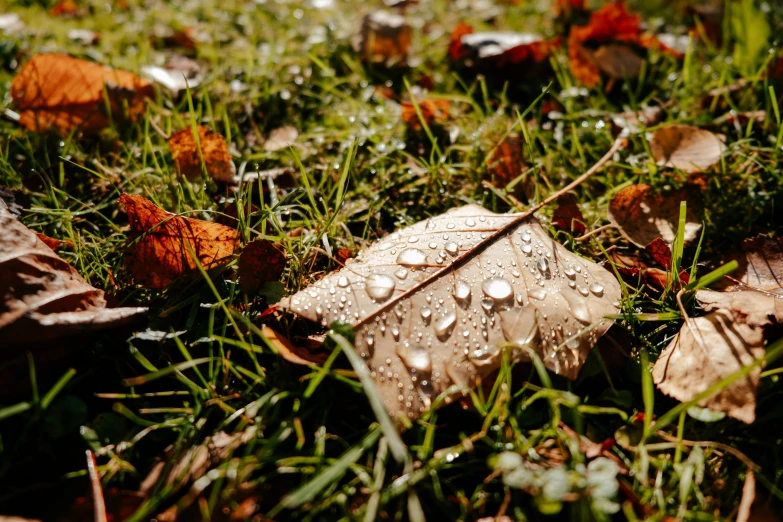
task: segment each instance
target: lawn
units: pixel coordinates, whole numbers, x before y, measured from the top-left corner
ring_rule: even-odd
[[[745,0],[605,3],[601,1],[500,0],[362,1],[354,0],[0,1],[0,274],[0,513],[35,520],[362,520],[778,521],[783,509],[783,451],[780,370],[783,280],[783,124],[783,53],[777,40],[783,24],[783,4]],[[449,360],[470,374],[421,384],[415,370],[393,381],[420,390],[413,404],[384,377],[382,350],[429,376],[431,356],[411,349],[383,304],[393,290],[419,280],[403,297],[434,338],[451,337],[455,317],[420,304],[429,289],[459,303],[459,286],[444,288],[435,271],[466,273],[492,264],[472,327],[505,340]],[[448,212],[470,204],[481,220],[518,226],[523,253],[532,233],[545,251],[520,280],[565,285],[584,266],[584,285],[545,306],[533,289],[502,307],[508,267],[500,225],[470,236],[473,218],[459,219],[456,234],[465,240],[417,263],[417,237],[403,230],[421,221],[453,229]],[[51,324],[31,312],[8,318],[57,277],[25,271],[12,259],[23,250],[12,230],[37,244],[34,257],[69,273],[57,255],[85,280],[67,312],[89,313],[94,288],[106,294],[96,318],[78,327]],[[298,297],[331,291],[354,272],[371,298],[355,299],[377,319],[361,326],[335,308],[297,309]],[[92,89],[91,105],[27,105],[30,65],[59,74],[36,80],[67,97]],[[397,279],[377,274],[388,240],[410,242],[393,263]],[[508,333],[507,325],[535,307],[534,334]],[[555,321],[567,312],[587,326],[574,334]],[[133,73],[130,84],[95,64]],[[26,229],[53,238],[53,252]]]

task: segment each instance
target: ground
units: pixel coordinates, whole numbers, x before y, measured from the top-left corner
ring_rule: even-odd
[[[586,23],[586,14],[557,17],[548,1],[424,1],[394,8],[408,19],[411,40],[405,61],[373,62],[356,47],[363,15],[385,7],[382,2],[237,0],[78,2],[72,15],[44,1],[0,1],[0,11],[18,14],[25,27],[0,37],[0,80],[3,109],[16,110],[9,89],[14,74],[36,53],[59,52],[134,72],[185,55],[198,62],[203,80],[176,94],[160,86],[141,117],[132,123],[115,122],[97,135],[37,133],[22,127],[8,111],[0,124],[0,185],[22,208],[21,221],[33,230],[73,244],[57,250],[92,285],[105,291],[113,306],[149,306],[149,321],[91,335],[0,350],[7,382],[0,391],[0,511],[45,520],[93,519],[84,450],[96,453],[109,514],[118,520],[293,520],[472,520],[504,514],[515,520],[735,520],[749,469],[755,470],[757,514],[783,511],[779,386],[775,362],[763,369],[754,424],[726,418],[705,422],[653,387],[649,367],[684,324],[674,288],[626,290],[615,326],[604,336],[575,382],[506,360],[499,374],[467,400],[424,415],[402,431],[408,462],[396,463],[362,385],[339,350],[322,366],[292,365],[262,342],[258,327],[270,323],[298,343],[322,331],[273,307],[281,297],[306,287],[374,241],[399,228],[470,202],[500,213],[522,210],[547,198],[584,173],[610,149],[619,131],[615,116],[649,106],[662,108],[657,124],[687,123],[718,133],[727,145],[720,162],[696,176],[655,165],[645,132],[631,132],[603,169],[570,192],[581,210],[588,233],[608,224],[607,206],[616,192],[642,182],[665,194],[693,182],[701,188],[703,237],[676,253],[693,276],[702,276],[718,266],[750,236],[780,232],[783,195],[776,36],[783,17],[778,5],[731,1],[716,43],[683,2],[629,2],[650,32],[692,34],[692,44],[681,57],[653,47],[638,78],[581,86],[568,64],[567,26]],[[119,198],[122,193],[142,195],[169,212],[238,227],[242,243],[261,237],[278,243],[287,255],[284,273],[253,295],[237,286],[237,260],[154,291],[137,284],[123,257],[131,236]],[[559,42],[544,67],[487,68],[480,75],[449,57],[450,34],[462,22],[481,30],[534,31]],[[239,175],[262,172],[261,178],[237,189],[204,176],[189,182],[178,175],[166,137],[198,123],[224,136]],[[615,229],[604,229],[583,240],[553,225],[554,202],[536,213],[555,238],[575,253],[610,267],[608,249],[633,249]],[[509,133],[524,142],[510,177],[492,168],[495,151]],[[294,147],[265,147],[270,131],[292,125],[298,132]],[[67,33],[76,28],[96,31],[98,42],[78,42]],[[753,41],[761,33],[755,14],[773,28],[769,40]],[[612,471],[600,476],[600,465],[622,468],[618,488]],[[607,475],[608,493],[590,479]],[[685,300],[687,313],[701,315],[693,300]],[[523,468],[538,478],[509,478]]]

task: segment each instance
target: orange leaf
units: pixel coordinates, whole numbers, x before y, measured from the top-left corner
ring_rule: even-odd
[[[274,346],[285,360],[294,364],[307,366],[322,365],[328,357],[330,353],[323,351],[314,353],[305,348],[295,346],[291,341],[265,324],[262,328],[262,332],[267,341]]]
[[[450,101],[439,99],[425,99],[416,103],[423,119],[428,126],[434,122],[438,122],[446,120],[449,115]],[[415,105],[411,102],[406,101],[401,103],[402,109],[402,119],[409,131],[417,131],[422,129],[422,122],[417,113]]]
[[[464,23],[459,23],[452,32],[450,39],[449,50],[449,56],[451,60],[455,62],[465,58],[468,52],[461,40],[463,36],[474,32],[472,26]]]
[[[79,7],[75,1],[71,0],[63,0],[55,5],[50,11],[50,14],[54,16],[62,16],[71,17],[76,16],[79,12]]]
[[[122,194],[119,202],[127,209],[132,238],[142,236],[126,250],[125,266],[134,276],[137,283],[148,288],[158,289],[164,288],[180,276],[193,273],[198,269],[191,253],[191,249],[204,269],[212,268],[229,261],[234,253],[239,237],[238,231],[220,224],[192,218],[186,218],[167,212],[141,196]]]
[[[505,187],[521,174],[525,164],[522,139],[516,136],[507,136],[491,153],[488,163],[488,172],[501,187]]]
[[[95,63],[60,54],[40,54],[31,58],[22,68],[13,80],[11,88],[11,95],[19,111],[21,124],[32,131],[45,132],[53,130],[64,136],[77,128],[85,133],[96,133],[109,125],[110,121],[104,97],[104,90],[107,95],[112,119],[123,120],[127,106],[127,116],[132,120],[143,114],[145,107],[145,98],[153,95],[153,89],[150,83],[129,72],[107,68]]]
[[[640,35],[640,16],[627,10],[623,1],[606,4],[596,12],[592,13],[588,25],[573,27],[569,37],[579,42],[603,43],[613,41],[638,43]]]
[[[192,180],[200,178],[202,173],[202,158],[207,172],[214,180],[233,184],[236,172],[236,168],[230,156],[227,144],[222,136],[203,126],[197,126],[198,142],[196,142],[192,129],[188,128],[176,132],[169,138],[168,142],[172,156],[178,171],[188,179]]]
[[[553,226],[557,228],[571,233],[575,236],[583,235],[586,230],[584,218],[579,208],[573,195],[566,194],[558,198],[558,205],[553,214],[552,221]]]
[[[53,250],[60,248],[64,244],[71,247],[74,246],[73,242],[69,240],[64,241],[50,237],[38,232],[35,232],[36,236],[46,245]]]
[[[277,281],[284,270],[286,261],[285,254],[281,247],[265,239],[257,239],[245,245],[240,255],[238,263],[238,273],[242,289],[247,293],[255,293],[264,282]]]

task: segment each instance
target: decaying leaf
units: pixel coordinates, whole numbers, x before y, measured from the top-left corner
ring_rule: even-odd
[[[272,130],[264,143],[264,150],[270,152],[274,152],[282,150],[294,145],[298,137],[299,133],[295,127],[288,125]]]
[[[122,194],[119,201],[127,210],[132,239],[141,235],[139,240],[129,246],[125,256],[125,266],[133,275],[137,283],[148,288],[159,289],[166,287],[178,277],[195,272],[198,268],[191,254],[191,249],[204,269],[212,268],[229,261],[234,253],[239,237],[238,231],[220,224],[174,215],[158,207],[142,196]]]
[[[639,15],[630,13],[623,2],[606,3],[602,8],[591,14],[589,23],[584,26],[573,27],[570,32],[568,46],[569,62],[572,74],[583,84],[591,88],[600,82],[602,75],[608,79],[619,80],[638,76],[644,59],[644,49],[641,35]]]
[[[586,230],[585,220],[577,204],[576,199],[572,194],[566,194],[557,199],[558,205],[555,209],[552,218],[552,225],[556,228],[571,233],[575,236],[581,236]]]
[[[63,135],[77,129],[85,133],[96,133],[110,124],[110,116],[115,121],[122,121],[126,116],[132,120],[144,113],[146,99],[154,94],[151,84],[130,72],[107,68],[95,63],[60,54],[39,54],[32,57],[21,69],[12,81],[11,94],[20,116],[20,123],[31,130],[42,132],[53,130]],[[105,93],[108,99],[111,114],[107,113]]]
[[[524,142],[521,137],[515,135],[511,135],[506,137],[491,151],[487,163],[488,172],[499,187],[504,187],[522,174],[523,169],[526,165],[523,149]]]
[[[6,347],[18,343],[29,343],[62,338],[66,335],[100,330],[128,323],[145,313],[147,309],[138,307],[107,309],[103,291],[90,286],[75,269],[59,257],[31,231],[0,205],[0,346]]]
[[[783,239],[762,234],[747,240],[743,243],[742,252],[729,256],[729,260],[736,260],[739,265],[737,270],[731,274],[733,282],[724,281],[720,283],[721,288],[728,291],[736,291],[751,288],[771,293],[783,295]]]
[[[687,189],[667,193],[652,193],[650,185],[636,184],[625,188],[616,193],[610,203],[608,210],[608,218],[619,230],[624,237],[636,245],[643,248],[659,236],[668,244],[672,244],[676,237],[678,227],[681,201],[687,201],[684,241],[686,245],[698,238],[702,225],[699,220],[702,210],[700,200]]]
[[[321,365],[328,359],[329,355],[328,351],[313,352],[303,347],[299,347],[295,345],[288,339],[278,333],[269,326],[265,325],[262,328],[262,332],[267,341],[274,345],[280,355],[287,361],[298,365],[311,366],[315,364]]]
[[[200,178],[202,174],[202,161],[207,173],[215,180],[227,183],[233,183],[236,175],[236,168],[229,153],[228,146],[221,135],[204,126],[197,126],[198,141],[195,140],[193,129],[187,128],[170,135],[168,142],[172,157],[179,172],[188,179],[192,180]]]
[[[381,10],[367,14],[362,20],[361,31],[358,47],[363,59],[370,62],[399,62],[406,58],[411,42],[412,32],[403,15]]]
[[[245,245],[239,257],[238,266],[238,273],[242,289],[247,293],[255,293],[263,283],[279,280],[284,269],[286,261],[285,254],[281,247],[265,239],[257,239]]]
[[[650,149],[654,159],[658,165],[674,168],[691,173],[705,170],[719,162],[725,148],[721,140],[713,133],[693,126],[681,124],[675,124],[658,128],[649,140]]]
[[[596,340],[612,323],[604,317],[617,311],[615,304],[620,295],[619,285],[609,271],[570,252],[550,238],[534,217],[495,214],[478,206],[468,205],[397,231],[346,262],[346,267],[325,277],[281,303],[283,307],[324,326],[340,320],[354,326],[356,350],[368,364],[387,409],[394,415],[403,414],[413,418],[429,408],[433,400],[454,385],[469,386],[498,368],[504,348],[508,346],[514,359],[530,359],[525,347],[534,350],[550,370],[574,379]]]

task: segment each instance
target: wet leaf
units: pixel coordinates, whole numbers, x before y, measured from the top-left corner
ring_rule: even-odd
[[[59,339],[67,335],[100,330],[129,323],[146,312],[146,308],[137,307],[108,309],[103,291],[90,286],[75,269],[59,257],[29,229],[8,212],[4,207],[0,207],[0,313],[0,346],[6,347],[14,343],[30,343]]]
[[[274,152],[282,150],[294,145],[299,135],[298,131],[295,127],[288,125],[272,130],[264,144],[264,149],[269,152]]]
[[[164,288],[180,276],[191,274],[197,271],[197,266],[190,252],[192,249],[203,268],[209,269],[230,261],[237,245],[239,235],[237,230],[216,223],[179,216],[167,212],[141,196],[123,194],[120,198],[120,203],[126,207],[131,231],[131,238],[141,237],[138,241],[132,242],[126,251],[125,266],[134,276],[136,283],[148,288],[159,289]]]
[[[257,239],[245,245],[239,257],[238,266],[238,273],[242,290],[250,294],[256,293],[263,283],[271,281],[278,281],[286,265],[285,253],[281,247],[266,239]]]
[[[236,175],[236,168],[229,153],[228,146],[223,137],[204,126],[197,126],[198,141],[195,139],[193,130],[189,127],[173,134],[168,140],[169,147],[178,172],[190,180],[199,179],[202,175],[202,164],[208,175],[214,180],[226,183],[233,183]]]
[[[608,270],[574,255],[550,238],[535,218],[496,214],[470,204],[398,231],[347,261],[344,268],[325,277],[281,303],[283,307],[325,326],[342,320],[354,328],[356,349],[370,368],[387,409],[394,415],[405,414],[412,418],[427,410],[439,394],[453,395],[452,385],[471,386],[498,368],[504,347],[508,347],[513,359],[530,360],[526,348],[534,350],[552,372],[574,379],[595,342],[612,323],[603,317],[616,312],[615,302],[620,296],[619,285]]]
[[[85,133],[96,133],[109,126],[110,121],[121,122],[126,116],[132,120],[144,114],[146,98],[155,95],[152,87],[148,82],[129,72],[108,68],[95,63],[60,54],[39,54],[32,57],[21,69],[12,81],[11,94],[20,116],[20,123],[28,129],[40,132],[55,131],[63,135],[77,129]],[[109,99],[110,115],[107,111],[104,91]]]
[[[374,62],[400,62],[406,58],[411,43],[412,31],[402,15],[382,10],[378,10],[368,14],[362,19],[361,32],[358,44],[359,51],[365,61]]]
[[[324,351],[313,352],[306,348],[294,345],[291,341],[265,324],[262,328],[262,332],[267,341],[274,345],[280,355],[287,361],[298,365],[311,366],[315,364],[320,365],[326,361],[330,352]]]
[[[658,165],[677,169],[691,173],[705,170],[719,162],[724,151],[725,147],[719,138],[711,132],[689,125],[675,124],[658,128],[649,140],[650,149],[654,159]]]
[[[672,244],[676,236],[678,226],[681,201],[687,201],[684,241],[686,245],[698,238],[702,225],[699,219],[702,211],[700,203],[695,194],[687,188],[669,193],[653,193],[649,185],[640,184],[627,187],[616,193],[609,204],[608,218],[619,230],[623,236],[634,244],[643,248],[659,236],[668,244]]]

